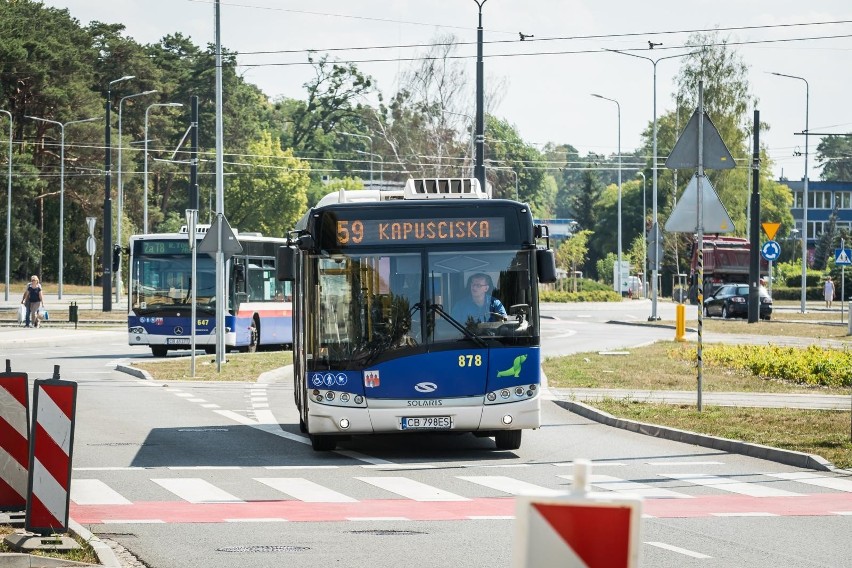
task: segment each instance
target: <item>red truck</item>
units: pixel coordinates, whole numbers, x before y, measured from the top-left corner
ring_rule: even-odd
[[[704,236],[703,245],[703,255],[704,297],[708,296],[720,285],[730,283],[748,283],[750,267],[750,243],[748,239],[740,237],[726,237],[713,234]],[[697,304],[698,285],[698,253],[697,240],[694,240],[692,246],[688,295],[691,304]],[[766,261],[760,258],[760,273],[765,275],[768,271],[768,265]]]

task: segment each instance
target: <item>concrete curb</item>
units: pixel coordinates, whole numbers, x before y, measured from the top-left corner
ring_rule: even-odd
[[[152,376],[146,371],[142,369],[135,368],[129,365],[117,364],[115,368],[116,371],[125,373],[138,378],[146,380],[154,380]]]
[[[819,456],[717,437],[656,425],[618,418],[578,401],[557,399],[553,401],[559,406],[581,416],[608,426],[624,429],[642,434],[748,456],[807,469],[845,473],[846,471],[835,467],[830,462]]]
[[[101,565],[111,568],[122,568],[121,562],[119,561],[111,547],[102,541],[87,529],[72,519],[69,522],[69,531],[77,535],[92,547]]]

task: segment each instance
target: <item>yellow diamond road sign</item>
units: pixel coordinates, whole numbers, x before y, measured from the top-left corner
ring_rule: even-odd
[[[776,233],[780,226],[780,223],[775,223],[765,222],[767,223],[762,223],[762,227],[767,236],[769,240],[774,240]]]

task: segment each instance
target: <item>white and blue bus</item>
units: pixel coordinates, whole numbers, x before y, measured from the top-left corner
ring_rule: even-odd
[[[154,356],[163,357],[171,350],[191,349],[191,256],[186,226],[176,233],[133,235],[130,240],[130,269],[128,307],[129,344],[149,346]],[[276,251],[287,239],[264,237],[257,233],[244,233],[234,231],[243,250],[225,263],[228,290],[225,323],[224,347],[252,351],[262,346],[283,348],[292,344],[292,284],[276,279]],[[196,347],[214,354],[216,349],[215,262],[208,254],[197,253],[196,322]],[[197,225],[196,242],[200,242],[209,229],[209,225]]]
[[[523,430],[540,427],[540,340],[538,283],[555,281],[555,265],[546,226],[534,225],[529,206],[515,201],[490,199],[475,179],[410,179],[403,190],[389,191],[364,190],[334,193],[325,197],[299,221],[288,246],[280,249],[278,278],[294,284],[294,365],[295,397],[302,431],[309,434],[314,450],[328,451],[349,435],[398,432],[469,432],[482,437],[494,437],[498,449],[518,449]]]

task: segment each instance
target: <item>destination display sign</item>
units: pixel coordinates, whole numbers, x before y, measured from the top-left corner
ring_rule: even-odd
[[[146,255],[162,255],[187,254],[191,253],[187,239],[183,238],[178,240],[145,240],[139,241],[141,248],[141,254]]]
[[[337,219],[336,224],[336,244],[341,247],[407,244],[441,244],[504,242],[506,234],[505,217],[467,217],[465,218],[433,219],[402,219],[388,220],[366,219]]]

